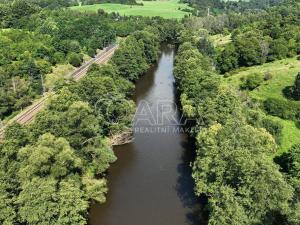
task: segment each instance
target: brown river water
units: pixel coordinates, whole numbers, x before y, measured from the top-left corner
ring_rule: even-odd
[[[148,72],[137,81],[134,99],[138,107],[134,122],[134,142],[113,148],[118,159],[111,167],[108,172],[109,190],[106,203],[101,205],[96,204],[91,207],[89,218],[89,225],[202,225],[206,224],[203,214],[202,203],[195,196],[193,191],[194,185],[191,175],[190,163],[193,159],[193,147],[187,135],[183,130],[177,95],[173,73],[175,50],[169,46],[163,46],[161,55],[157,64],[151,67]]]

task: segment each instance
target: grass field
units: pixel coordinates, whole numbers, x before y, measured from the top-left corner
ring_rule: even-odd
[[[108,3],[91,5],[79,6],[71,7],[72,9],[80,11],[90,12],[96,12],[98,9],[102,9],[109,13],[116,12],[123,16],[143,16],[152,17],[159,16],[170,19],[173,18],[178,19],[182,18],[190,13],[179,10],[186,8],[191,8],[187,4],[181,3],[177,0],[159,0],[157,1],[137,1],[144,4],[144,6],[136,5],[131,6],[131,5],[116,4]]]
[[[299,70],[300,66],[300,61],[295,58],[290,58],[276,61],[271,63],[266,63],[260,66],[256,66],[247,68],[243,68],[236,72],[233,72],[231,77],[225,79],[225,82],[233,85],[237,87],[240,85],[242,77],[246,77],[247,75],[256,73],[264,76],[264,74],[269,73],[273,76],[270,80],[263,82],[263,84],[250,93],[251,97],[261,100],[263,100],[269,97],[281,99],[285,98],[282,91],[286,86],[292,85]]]
[[[280,155],[282,153],[287,151],[295,144],[300,143],[300,131],[299,122],[298,124],[294,121],[289,120],[285,120],[277,117],[272,117],[276,120],[283,126],[282,134],[281,145],[278,151],[277,151],[276,155]]]
[[[232,76],[224,79],[224,83],[239,87],[241,82],[241,78],[253,73],[261,74],[262,76],[267,73],[271,73],[272,77],[269,81],[264,81],[262,85],[249,93],[251,97],[260,100],[264,100],[269,97],[273,98],[282,99],[286,99],[281,91],[287,86],[291,86],[294,82],[296,76],[299,71],[300,65],[300,61],[295,58],[288,58],[290,59],[279,60],[271,63],[267,63],[260,66],[256,66],[252,67],[239,69],[238,71],[232,73]],[[275,120],[279,121],[283,126],[283,130],[282,143],[279,150],[277,154],[287,151],[293,144],[300,143],[300,131],[299,124],[293,121],[281,119],[276,117],[271,117]]]

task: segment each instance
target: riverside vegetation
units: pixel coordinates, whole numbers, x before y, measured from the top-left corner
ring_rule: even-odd
[[[264,81],[272,85],[272,73],[251,73],[252,66],[276,61],[281,59],[292,60],[298,66],[296,56],[299,52],[299,4],[295,2],[290,2],[274,7],[266,11],[247,14],[234,14],[211,17],[209,22],[204,18],[186,19],[186,28],[181,33],[180,39],[181,43],[177,54],[174,73],[181,93],[180,98],[185,117],[193,120],[191,136],[195,137],[196,147],[196,158],[192,165],[193,169],[193,177],[196,184],[195,191],[198,196],[205,196],[208,200],[207,210],[209,214],[209,224],[240,224],[299,224],[300,219],[299,214],[299,160],[300,156],[299,141],[293,140],[294,144],[283,152],[277,150],[282,144],[282,135],[291,135],[287,129],[283,129],[282,124],[271,116],[293,120],[296,124],[299,120],[297,104],[298,82],[297,70],[299,67],[292,68],[288,66],[280,72],[283,81],[285,75],[292,73],[288,87],[289,99],[281,92],[286,88],[282,85],[278,93],[271,93],[280,95],[282,99],[270,99],[267,93],[260,95],[263,99],[256,99],[254,94],[249,96],[249,92],[255,91],[259,93],[259,87]],[[216,35],[231,36],[223,43],[212,43],[210,35]],[[249,71],[242,80],[237,74]],[[270,19],[274,26],[268,27]],[[295,127],[297,133],[299,128]]]
[[[87,76],[77,82],[65,80],[55,86],[56,93],[49,101],[44,110],[39,113],[32,124],[28,125],[11,124],[5,131],[5,135],[0,148],[0,224],[86,224],[89,206],[94,201],[101,203],[105,202],[105,195],[107,191],[106,172],[110,164],[116,160],[108,140],[109,136],[129,128],[135,107],[130,97],[134,87],[133,82],[158,58],[160,41],[169,41],[173,36],[172,21],[158,20],[154,22],[146,19],[140,22],[130,19],[125,19],[116,23],[107,15],[90,15],[64,10],[45,11],[25,1],[16,1],[11,4],[1,7],[16,7],[16,3],[27,7],[19,14],[12,14],[4,20],[6,29],[2,31],[3,37],[9,44],[9,49],[3,52],[3,68],[6,79],[2,80],[2,85],[6,85],[8,92],[2,92],[11,96],[15,92],[10,90],[12,79],[19,75],[24,75],[19,80],[28,85],[24,89],[24,97],[28,95],[28,91],[39,90],[41,86],[40,81],[41,70],[37,69],[40,61],[50,70],[52,65],[59,63],[55,59],[58,54],[63,61],[66,55],[73,55],[77,58],[86,51],[92,56],[97,48],[114,41],[117,33],[121,36],[126,35],[126,39],[122,41],[119,48],[109,63],[104,66],[91,66]],[[14,71],[11,66],[18,69],[16,75],[8,73]],[[20,95],[13,95],[21,101]],[[102,100],[101,104],[96,105],[98,100]],[[133,33],[130,29],[137,30]]]
[[[108,140],[109,136],[130,128],[135,106],[131,98],[134,82],[158,59],[160,43],[165,42],[179,45],[174,70],[184,116],[192,121],[191,135],[196,141],[196,158],[192,165],[196,196],[205,196],[208,201],[206,207],[209,225],[250,225],[263,224],[298,225],[300,220],[300,168],[300,141],[292,136],[292,130],[299,133],[299,79],[298,62],[300,50],[299,2],[291,0],[282,2],[276,1],[269,6],[259,4],[255,1],[248,3],[227,3],[227,8],[215,7],[215,16],[185,18],[181,21],[139,17],[122,17],[100,11],[96,13],[82,13],[63,8],[75,5],[74,1],[21,0],[9,1],[3,0],[0,6],[1,28],[0,36],[1,42],[0,64],[1,90],[0,118],[5,120],[28,105],[50,88],[43,86],[43,81],[59,65],[79,66],[85,58],[93,57],[98,50],[115,41],[117,37],[123,37],[120,46],[108,64],[103,66],[92,65],[87,76],[78,82],[67,79],[62,75],[56,79],[49,78],[56,93],[30,125],[11,124],[6,130],[0,148],[0,223],[5,225],[16,224],[86,224],[90,202],[104,203],[107,190],[106,170],[116,160]],[[279,75],[275,71],[261,69],[267,67],[282,68],[279,59],[285,64]],[[201,12],[201,1],[189,2]],[[291,146],[286,143],[287,136],[294,140]],[[213,0],[213,4],[225,4]]]

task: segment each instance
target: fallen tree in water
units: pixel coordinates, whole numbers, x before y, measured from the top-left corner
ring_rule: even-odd
[[[130,130],[127,130],[121,133],[116,134],[112,136],[111,135],[110,142],[111,146],[118,146],[130,143],[132,142],[134,138],[133,137],[133,132],[130,128]]]

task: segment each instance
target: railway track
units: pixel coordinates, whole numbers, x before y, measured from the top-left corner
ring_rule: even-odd
[[[94,63],[98,64],[102,64],[105,63],[110,59],[117,47],[117,45],[113,45],[113,46],[107,48],[104,53],[106,54],[101,54],[87,62],[87,63],[78,69],[74,71],[71,75],[72,78],[76,81],[77,81],[84,76],[87,72],[91,64],[92,65]]]
[[[48,94],[35,103],[8,122],[7,125],[0,128],[0,138],[2,139],[4,135],[4,133],[6,126],[14,122],[16,122],[20,124],[27,124],[31,122],[34,118],[38,112],[42,110],[50,96],[52,96],[56,93],[48,93]],[[98,64],[103,64],[105,63],[111,58],[118,46],[117,43],[106,48],[96,56],[92,59],[88,61],[83,65],[70,74],[70,77],[76,81],[80,80],[81,78],[85,76],[90,66],[95,63]]]

